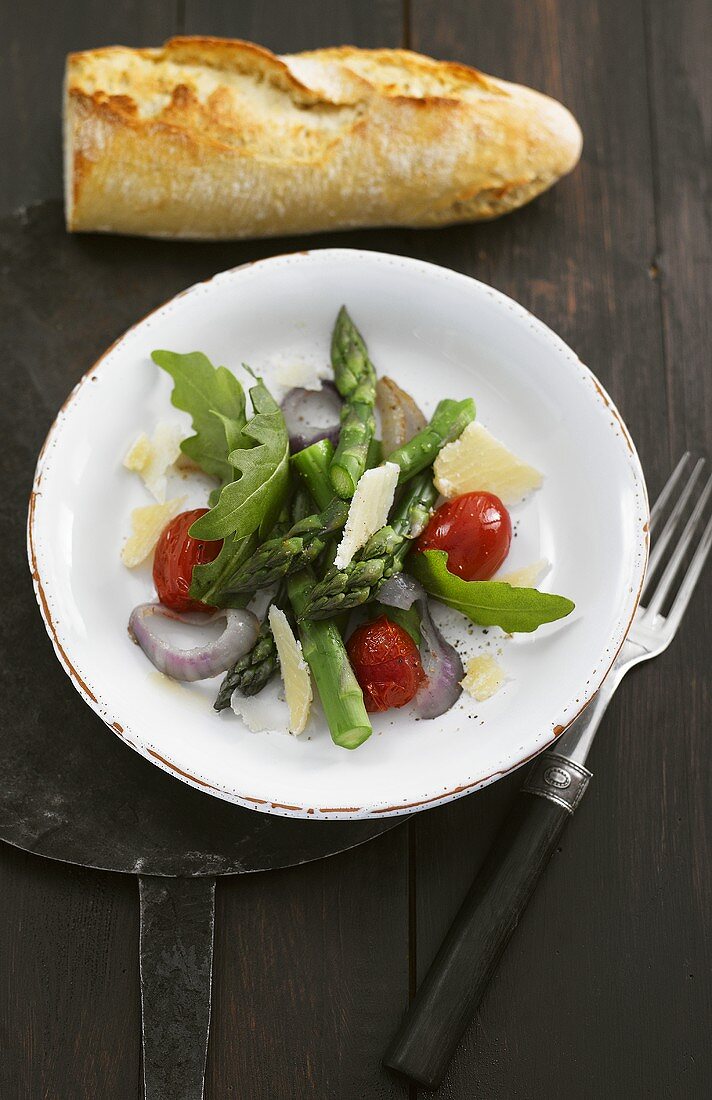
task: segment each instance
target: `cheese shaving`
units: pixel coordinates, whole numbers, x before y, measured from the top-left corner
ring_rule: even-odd
[[[271,604],[268,614],[269,623],[273,634],[279,658],[280,668],[289,714],[289,731],[296,736],[302,733],[308,720],[313,695],[309,669],[304,659],[300,642],[295,638],[284,611]]]
[[[151,440],[144,432],[137,438],[124,457],[123,464],[129,470],[138,473],[149,491],[160,504],[165,502],[167,486],[167,473],[181,455],[180,444],[185,435],[178,423],[160,422],[156,427]]]
[[[289,715],[287,706],[284,700],[280,699],[273,685],[269,685],[256,696],[245,696],[236,690],[233,694],[231,702],[232,710],[244,723],[252,733],[269,732],[289,734]]]
[[[531,588],[536,587],[546,574],[550,567],[550,563],[545,559],[540,559],[539,561],[504,574],[495,576],[493,580],[507,583],[514,587],[522,587]]]
[[[145,469],[150,462],[152,455],[152,445],[150,440],[146,433],[142,433],[136,440],[124,457],[123,464],[126,468],[134,472],[140,472]]]
[[[481,654],[470,659],[467,663],[465,676],[460,683],[463,689],[478,702],[483,702],[495,694],[502,686],[506,679],[503,669],[495,659],[489,654]]]
[[[348,516],[334,562],[337,569],[345,569],[352,561],[357,551],[363,547],[371,536],[387,523],[388,515],[393,503],[400,470],[396,464],[387,462],[377,468],[366,471],[360,479],[350,505]]]
[[[131,525],[132,531],[121,552],[121,560],[126,567],[134,568],[146,559],[154,549],[164,527],[180,510],[186,498],[180,497],[158,504],[154,504],[134,509],[131,513]]]
[[[324,380],[332,375],[331,368],[327,365],[314,365],[304,361],[285,360],[277,365],[275,373],[276,382],[288,389],[295,388],[301,388],[311,390],[320,390]]]
[[[465,493],[479,490],[493,492],[506,504],[513,504],[521,500],[527,493],[540,487],[543,479],[539,472],[519,459],[481,425],[473,422],[466,427],[459,439],[445,446],[437,457],[433,466],[435,486],[445,498],[451,499]]]

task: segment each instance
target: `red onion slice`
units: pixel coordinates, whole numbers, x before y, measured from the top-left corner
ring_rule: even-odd
[[[427,596],[421,584],[405,573],[399,573],[390,578],[379,590],[378,599],[382,604],[408,610],[414,603],[418,602],[421,621],[420,627],[421,633],[420,656],[426,679],[415,696],[416,711],[421,718],[430,719],[438,717],[451,708],[460,696],[462,689],[459,682],[463,677],[464,671],[461,659],[456,649],[446,641],[434,623],[430,613]]]
[[[406,573],[400,572],[390,577],[380,588],[378,592],[378,599],[381,603],[404,610],[409,610],[416,601],[427,599],[425,591],[420,583]]]
[[[207,624],[224,617],[226,625],[220,637],[203,645],[188,649],[179,647],[160,637],[152,627],[151,619],[155,616],[195,625],[197,620],[194,616],[177,613],[158,603],[147,603],[136,606],[131,614],[128,626],[130,635],[157,669],[172,679],[189,682],[210,678],[226,671],[241,657],[251,649],[257,638],[260,623],[251,611],[229,609],[221,610],[210,616],[201,616],[200,622]]]
[[[415,699],[416,710],[421,718],[430,719],[438,717],[450,709],[458,699],[462,691],[460,680],[465,676],[461,659],[455,648],[447,642],[433,622],[426,604],[421,623],[421,637],[420,654],[426,681],[419,689]]]
[[[291,389],[282,400],[281,407],[290,439],[291,452],[295,453],[323,439],[329,439],[335,447],[338,442],[342,402],[333,383],[326,382],[320,390],[310,390],[302,388]]]

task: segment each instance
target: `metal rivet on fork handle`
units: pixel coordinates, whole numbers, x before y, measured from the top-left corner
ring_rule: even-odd
[[[591,774],[588,769],[555,753],[546,752],[536,760],[521,790],[548,799],[572,813],[585,793]]]

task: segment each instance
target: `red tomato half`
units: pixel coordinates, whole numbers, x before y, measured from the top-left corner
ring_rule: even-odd
[[[468,580],[486,580],[492,577],[506,558],[511,542],[512,532],[510,516],[502,501],[492,493],[479,491],[465,494],[442,505],[434,514],[416,544],[416,550],[442,550],[448,553],[447,567],[450,572]]]
[[[419,652],[414,642],[407,631],[384,616],[365,624],[356,629],[347,642],[347,652],[355,674],[364,694],[364,700],[367,711],[372,712],[384,711],[392,707],[402,707],[412,700],[424,678]]]
[[[223,544],[222,540],[208,541],[193,539],[187,532],[194,522],[208,511],[205,507],[181,513],[168,523],[161,534],[155,552],[153,570],[153,577],[160,602],[165,606],[177,611],[209,611],[213,609],[189,596],[193,566],[210,562],[218,556]]]

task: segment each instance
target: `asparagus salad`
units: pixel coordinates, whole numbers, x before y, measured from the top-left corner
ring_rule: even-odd
[[[153,352],[153,361],[173,378],[172,404],[191,415],[194,434],[184,439],[178,426],[159,424],[151,440],[143,434],[128,451],[123,465],[139,474],[157,502],[132,513],[133,532],[121,554],[130,569],[153,555],[153,576],[158,600],[135,607],[129,619],[129,634],[161,674],[183,682],[223,676],[214,703],[216,712],[231,708],[255,730],[266,726],[255,718],[255,701],[278,685],[290,733],[303,733],[317,697],[335,745],[354,750],[372,734],[369,714],[411,704],[418,718],[434,719],[453,706],[464,689],[481,701],[496,690],[505,677],[492,655],[475,656],[466,666],[432,619],[430,598],[455,610],[480,627],[499,627],[506,634],[531,631],[571,613],[572,601],[535,588],[547,564],[540,562],[506,575],[499,572],[509,552],[513,530],[508,507],[539,487],[542,478],[477,423],[474,400],[441,399],[428,422],[410,395],[388,377],[378,378],[363,338],[344,307],[337,316],[331,340],[331,378],[290,389],[280,405],[246,366],[250,407],[242,384],[226,367],[214,367],[203,353]],[[205,507],[181,512],[184,498],[166,499],[167,474],[175,464],[196,468],[216,482]],[[196,633],[196,645],[180,646],[166,636],[164,619],[178,620]],[[223,632],[206,642],[201,625],[220,623]]]

